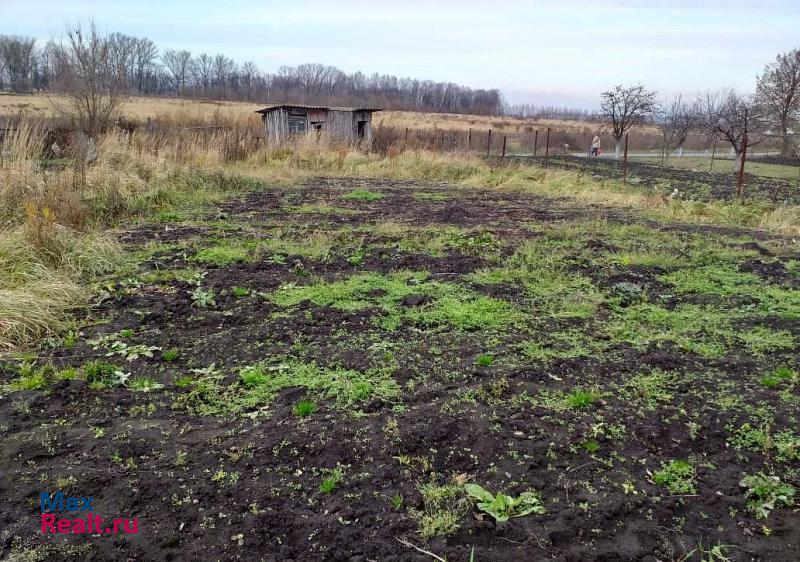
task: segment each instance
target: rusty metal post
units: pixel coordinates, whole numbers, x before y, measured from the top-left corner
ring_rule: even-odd
[[[549,150],[550,134],[550,130],[549,126],[546,130],[546,148],[544,166],[546,168],[548,167],[549,157]]]
[[[491,128],[488,132],[487,144],[487,148],[486,155],[489,156],[490,154],[491,144],[492,132]]]
[[[627,182],[627,175],[628,153],[628,144],[629,136],[626,132],[624,142],[623,165],[623,182]]]
[[[715,155],[717,144],[717,139],[715,138],[713,147],[712,151],[710,167],[709,172],[713,171],[713,167]]]
[[[748,139],[746,132],[742,139],[742,150],[740,158],[740,167],[738,175],[737,184],[737,198],[741,199],[743,198],[744,178],[745,163],[746,159]]]
[[[506,144],[507,138],[504,134],[503,140],[502,151],[502,159],[504,160],[506,156]]]
[[[536,129],[534,133],[534,139],[533,156],[535,157],[537,153],[538,137],[538,129]]]
[[[408,137],[408,132],[409,130],[407,126],[405,129],[404,142],[403,147],[404,151],[407,147]]]
[[[468,152],[471,151],[472,137],[472,128],[469,128],[468,137],[468,146],[467,148]]]

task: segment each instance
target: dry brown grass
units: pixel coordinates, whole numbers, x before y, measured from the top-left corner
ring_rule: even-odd
[[[569,132],[579,132],[601,130],[605,131],[606,127],[587,122],[509,117],[434,113],[386,110],[374,115],[375,125],[395,128],[399,130],[410,129],[423,131],[438,130],[487,132],[490,128],[498,134],[523,134],[536,129],[543,130],[548,127]],[[156,119],[162,122],[181,124],[185,126],[260,124],[260,117],[253,112],[265,105],[251,102],[231,102],[155,97],[133,97],[123,107],[122,112],[125,117],[143,123],[149,118]],[[57,95],[35,95],[1,94],[0,99],[0,115],[22,114],[44,116],[54,116],[58,114],[57,107],[63,105],[63,98]],[[651,134],[658,132],[652,127],[638,127],[639,132]]]

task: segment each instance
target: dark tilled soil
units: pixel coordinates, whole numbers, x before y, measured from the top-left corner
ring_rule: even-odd
[[[133,374],[151,376],[166,386],[150,393],[91,389],[81,380],[60,381],[47,390],[0,393],[0,558],[18,560],[108,560],[425,561],[433,558],[399,542],[405,540],[450,561],[479,561],[700,560],[703,550],[726,544],[730,560],[797,561],[800,544],[800,513],[779,508],[764,522],[747,513],[739,481],[742,475],[775,466],[766,455],[731,448],[726,427],[741,421],[735,412],[714,406],[718,390],[733,386],[748,406],[775,405],[777,427],[797,420],[798,406],[782,403],[752,382],[763,367],[795,356],[797,348],[774,360],[736,354],[710,361],[667,344],[642,351],[622,344],[600,357],[561,358],[548,362],[509,360],[518,335],[427,331],[405,324],[391,334],[375,327],[376,310],[345,311],[304,303],[285,311],[263,297],[287,282],[303,284],[316,276],[333,280],[362,271],[427,270],[436,279],[455,283],[508,251],[507,247],[451,251],[439,257],[399,250],[390,237],[366,235],[372,250],[358,266],[338,255],[325,262],[298,257],[205,267],[204,286],[215,289],[217,305],[204,311],[193,306],[189,281],[137,284],[118,279],[116,293],[90,310],[80,337],[72,348],[40,349],[38,361],[76,367],[106,354],[86,343],[101,335],[134,329],[132,342],[180,350],[177,362],[159,358],[111,359]],[[614,210],[567,208],[550,199],[417,183],[318,179],[297,190],[258,192],[225,202],[211,218],[223,216],[267,238],[277,228],[307,232],[389,221],[411,225],[451,225],[485,231],[513,245],[537,236],[536,223],[603,217],[620,221],[634,220]],[[394,377],[404,388],[402,409],[375,399],[345,411],[321,400],[318,413],[300,420],[291,410],[306,392],[287,389],[264,411],[231,418],[194,415],[175,405],[189,389],[175,386],[175,377],[214,364],[232,381],[238,368],[273,356],[290,355],[364,371],[389,348],[398,364]],[[470,508],[455,533],[425,541],[419,535],[415,511],[424,508],[418,486],[429,481],[445,482],[455,476],[514,494],[533,488],[540,492],[548,513],[498,523]],[[558,411],[514,401],[514,396],[597,385],[610,389],[639,373],[654,368],[677,374],[673,401],[653,409],[634,408],[628,399],[609,393],[591,410]],[[95,513],[104,517],[138,517],[138,535],[54,538],[40,536],[38,493],[57,489],[76,495],[92,495]],[[146,225],[121,236],[134,249],[151,240],[184,244],[188,250],[160,252],[141,265],[141,273],[195,266],[186,256],[213,232],[204,226]],[[698,457],[696,494],[668,494],[649,477],[666,459]],[[611,273],[576,264],[600,288],[637,282],[651,295],[669,289],[657,280],[660,268],[632,268]],[[741,266],[775,284],[798,280],[759,245],[766,254]],[[346,215],[286,215],[285,204],[332,201],[360,212]],[[486,294],[524,305],[526,298],[518,286],[485,286]],[[341,465],[345,478],[330,495],[319,491],[323,470]],[[342,202],[338,196],[356,188],[367,188],[386,197],[377,202]],[[693,437],[680,417],[687,412],[702,412],[703,430]],[[476,367],[474,358],[488,348],[496,349],[497,366]],[[589,240],[586,246],[599,254],[615,251],[605,240]],[[799,484],[797,462],[782,466],[784,479]],[[413,192],[452,194],[447,200],[421,202]],[[580,447],[588,436],[596,438],[601,452],[593,456]],[[16,375],[12,362],[0,363],[0,383]],[[624,426],[624,437],[612,439],[603,427]],[[232,287],[248,287],[248,296],[234,297]],[[389,498],[402,494],[403,505],[393,508]],[[409,298],[402,306],[421,306],[425,301]],[[234,480],[213,477],[220,472],[239,475]],[[797,320],[782,326],[798,334]],[[466,391],[477,398],[459,401]]]

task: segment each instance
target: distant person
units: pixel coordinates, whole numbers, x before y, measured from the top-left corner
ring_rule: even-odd
[[[601,143],[599,135],[595,135],[592,141],[591,146],[591,156],[596,157],[599,155],[600,147],[601,147]]]

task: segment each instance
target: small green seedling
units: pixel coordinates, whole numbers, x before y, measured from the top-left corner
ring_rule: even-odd
[[[193,377],[189,375],[181,375],[175,379],[175,386],[179,388],[185,388],[191,385],[193,381]]]
[[[490,354],[481,354],[476,357],[475,364],[482,367],[488,367],[492,365],[494,361],[494,357]]]
[[[591,454],[593,454],[599,451],[600,447],[599,443],[595,439],[591,439],[582,443],[581,447],[586,451]]]
[[[175,348],[171,348],[163,351],[162,356],[162,360],[169,362],[175,361],[179,355],[179,351]]]
[[[294,405],[293,412],[295,416],[302,417],[307,417],[317,412],[319,407],[312,401],[308,400],[301,400]]]
[[[601,396],[598,392],[589,390],[576,389],[568,394],[565,399],[568,407],[575,409],[582,409],[587,408],[601,398]]]
[[[759,379],[760,384],[767,389],[772,389],[783,383],[791,383],[796,380],[797,376],[795,372],[791,368],[783,366],[778,368],[772,373],[766,374]]]
[[[343,477],[343,472],[341,468],[337,467],[328,471],[328,476],[324,478],[319,487],[320,492],[326,494],[331,494],[335,489]]]
[[[204,289],[198,285],[191,293],[194,306],[201,308],[207,308],[216,306],[215,295],[214,291],[211,289]]]
[[[394,509],[399,510],[402,506],[404,502],[404,498],[400,492],[397,492],[389,498],[392,506]]]
[[[781,482],[777,476],[769,476],[760,472],[754,475],[745,476],[740,482],[740,486],[746,488],[745,495],[747,502],[747,508],[759,519],[766,519],[771,511],[777,507],[790,507],[794,505],[794,499],[796,491],[793,486]]]
[[[240,287],[237,286],[232,288],[232,293],[235,297],[240,298],[246,297],[250,294],[250,290],[248,288]]]
[[[662,469],[653,474],[652,479],[654,483],[661,486],[665,486],[674,494],[696,494],[695,481],[695,469],[689,462],[676,459],[662,465]]]
[[[525,492],[516,498],[505,495],[499,492],[494,496],[477,484],[468,484],[464,487],[468,495],[477,501],[478,509],[490,515],[498,522],[503,522],[512,517],[520,517],[531,514],[544,514],[546,510],[542,502],[535,492]]]
[[[128,386],[131,390],[142,392],[150,392],[161,389],[165,386],[164,385],[148,377],[138,377],[138,378],[131,380]]]

